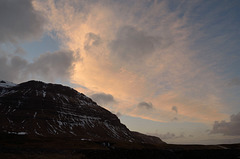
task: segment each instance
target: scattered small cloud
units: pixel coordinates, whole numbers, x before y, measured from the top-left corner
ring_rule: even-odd
[[[152,135],[157,136],[161,139],[166,140],[180,138],[184,138],[185,137],[183,133],[179,134],[181,135],[177,135],[174,133],[166,132],[168,133],[162,134],[154,134]]]
[[[240,111],[239,113],[235,115],[236,114],[231,115],[230,120],[229,122],[224,121],[224,120],[220,122],[219,121],[215,121],[214,126],[213,124],[213,128],[210,133],[213,134],[215,134],[220,133],[224,135],[235,136],[239,136],[240,134]]]
[[[230,86],[240,86],[240,78],[236,77],[232,79],[228,84]]]
[[[159,137],[164,140],[165,139],[171,139],[176,137],[177,136],[173,133],[166,132],[168,133],[164,134],[158,134]]]
[[[123,115],[119,112],[116,113],[117,117],[119,117]]]
[[[153,109],[153,106],[151,102],[143,102],[145,101],[141,102],[137,105],[139,109],[140,108],[149,109]]]
[[[172,111],[176,112],[177,114],[178,112],[178,108],[176,106],[172,106]]]
[[[185,138],[185,136],[182,132],[179,136],[176,136],[176,138]]]
[[[117,102],[111,94],[99,93],[97,93],[90,96],[95,102],[98,102],[96,103],[102,106],[105,106],[112,105],[116,103],[117,103]]]

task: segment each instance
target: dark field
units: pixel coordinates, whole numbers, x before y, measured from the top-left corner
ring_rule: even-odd
[[[151,145],[131,143],[118,143],[103,141],[82,141],[81,139],[71,138],[50,138],[21,136],[17,135],[1,134],[0,137],[0,158],[8,159],[21,158],[49,159],[90,159],[136,159],[180,159],[184,159],[188,158],[197,159],[240,159],[240,144],[224,145],[210,145],[206,146],[202,145],[172,145],[168,144],[158,145]]]

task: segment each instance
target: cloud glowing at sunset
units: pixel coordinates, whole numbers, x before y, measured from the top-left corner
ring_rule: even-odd
[[[158,0],[125,1],[97,0],[86,1],[78,0],[71,1],[59,0],[33,0],[29,8],[32,20],[36,25],[26,25],[29,32],[21,32],[21,29],[11,33],[6,31],[6,35],[0,37],[0,43],[6,43],[16,41],[23,39],[27,41],[32,38],[47,36],[57,41],[59,49],[52,53],[47,50],[36,58],[27,61],[28,55],[19,55],[6,53],[6,49],[0,46],[0,61],[6,61],[0,63],[1,68],[12,70],[16,66],[20,69],[13,73],[1,73],[7,80],[18,82],[32,78],[53,82],[68,83],[76,85],[75,89],[93,98],[103,106],[113,112],[117,112],[121,114],[120,118],[133,117],[149,120],[153,122],[166,123],[176,122],[180,124],[193,123],[201,123],[210,129],[215,121],[228,120],[230,115],[239,110],[239,91],[234,89],[239,86],[240,73],[233,68],[239,68],[239,49],[235,35],[240,29],[227,24],[235,22],[234,15],[240,15],[239,11],[229,11],[236,8],[232,5],[223,3],[215,6],[216,2],[194,1],[195,2]],[[181,133],[180,131],[170,132],[169,131],[161,133],[171,137]],[[225,39],[231,39],[232,43],[224,46]],[[148,132],[153,134],[155,130],[152,129]],[[226,15],[225,19],[219,15]],[[232,19],[226,20],[229,15]],[[240,23],[234,25],[240,26]],[[18,26],[24,28],[26,26]]]

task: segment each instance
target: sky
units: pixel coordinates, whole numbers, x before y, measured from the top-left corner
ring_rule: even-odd
[[[0,79],[18,83],[33,79],[54,83],[59,83],[69,86],[90,97],[103,107],[116,114],[125,125],[131,130],[159,137],[167,143],[186,144],[207,144],[240,143],[240,19],[240,0],[195,0],[191,1],[186,0],[78,0],[0,0]]]

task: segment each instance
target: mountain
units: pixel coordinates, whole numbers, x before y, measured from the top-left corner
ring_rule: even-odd
[[[192,158],[196,159],[211,158],[225,159],[226,158],[239,158],[240,154],[240,144],[220,145],[180,145],[166,144],[157,137],[145,135],[137,132],[132,132],[124,125],[120,121],[115,115],[98,105],[92,100],[83,94],[78,92],[72,88],[56,84],[48,84],[38,81],[31,81],[19,84],[15,84],[10,82],[0,80],[0,154],[1,158],[15,159],[18,158],[71,158],[94,159],[104,158],[105,159],[137,159],[146,158],[157,159],[162,158],[181,159]]]
[[[16,84],[5,81],[0,81],[0,132],[9,134],[46,137],[75,137],[84,141],[105,141],[120,142],[133,143],[158,144],[165,144],[162,140],[156,137],[149,136],[139,133],[130,131],[126,126],[122,124],[116,115],[98,105],[93,100],[71,88],[57,84],[45,83],[38,81],[30,81],[20,84]]]

